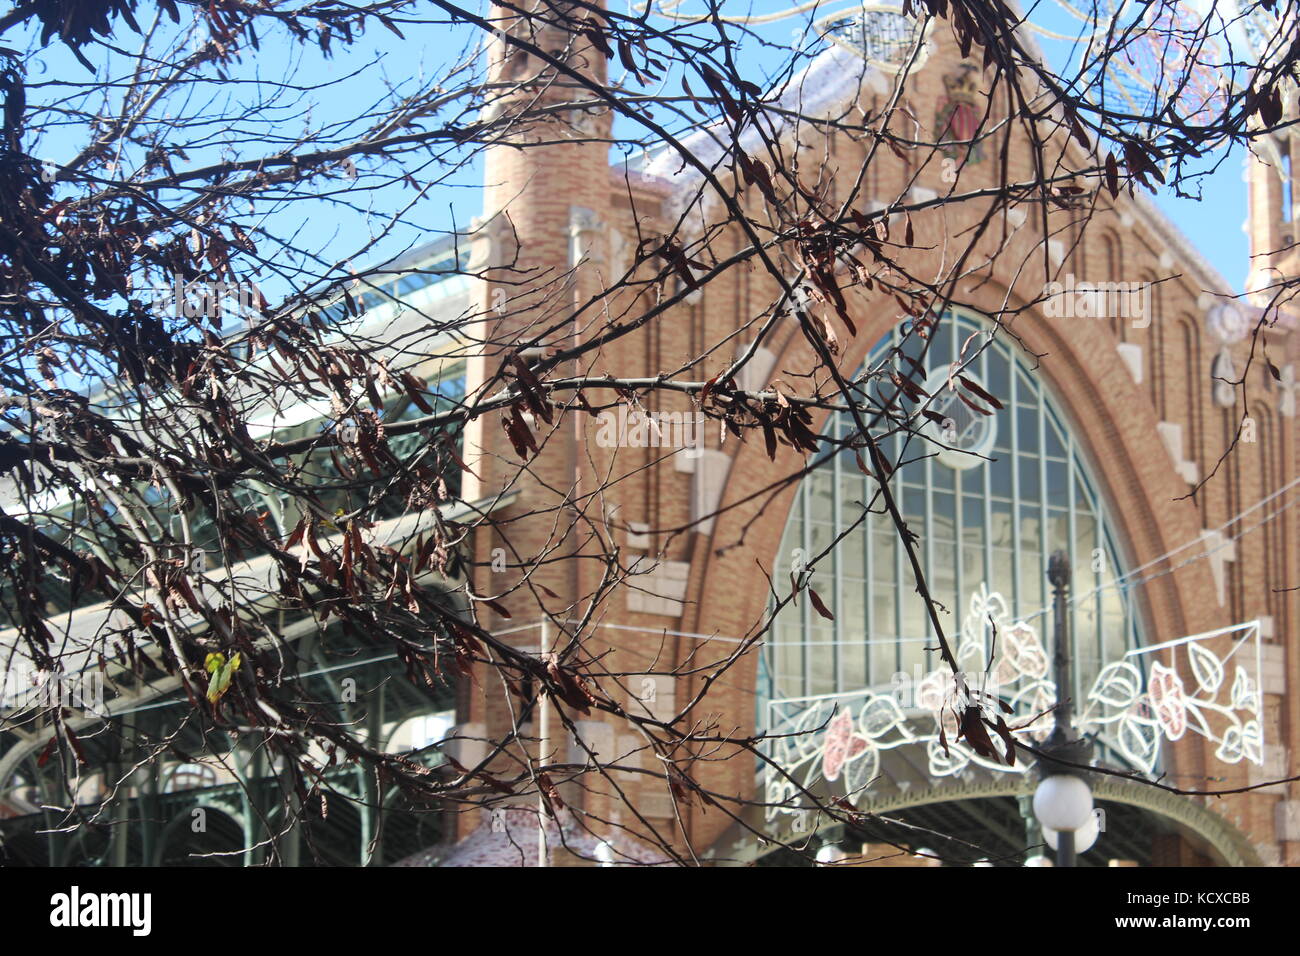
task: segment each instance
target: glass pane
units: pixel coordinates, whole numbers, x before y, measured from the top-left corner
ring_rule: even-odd
[[[809,476],[804,480],[809,483],[809,502],[810,514],[819,520],[830,520],[833,513],[833,488],[831,476],[824,469]]]
[[[1011,548],[994,548],[992,553],[993,561],[992,578],[989,582],[989,588],[1006,596],[1014,594],[1013,560]]]
[[[797,615],[791,615],[795,622],[794,626],[783,628],[781,635],[781,642],[776,645],[776,655],[777,663],[775,681],[779,692],[785,696],[799,696],[803,695],[802,670],[802,648],[799,642],[802,637],[802,629],[797,625]]]
[[[878,588],[881,583],[893,585],[896,576],[895,563],[895,542],[889,530],[878,529],[873,536],[872,577]],[[890,623],[891,629],[893,625],[892,617]]]
[[[901,670],[914,679],[924,675],[929,669],[925,648],[930,645],[926,637],[906,637],[901,643],[900,649],[901,655]],[[918,606],[922,603],[918,596],[914,601]]]
[[[1050,457],[1064,458],[1066,454],[1064,439],[1057,429],[1051,418],[1047,418],[1044,430],[1045,443],[1044,454]]]
[[[839,480],[839,490],[842,509],[849,509],[850,514],[855,513],[860,505],[865,503],[869,494],[863,481],[863,476],[854,468],[853,472],[842,471]]]
[[[1017,438],[1019,451],[1023,454],[1037,456],[1039,448],[1038,427],[1038,416],[1036,407],[1030,408],[1018,404],[1016,412],[1018,433]]]
[[[1048,516],[1048,535],[1047,550],[1048,554],[1061,550],[1069,551],[1070,544],[1069,535],[1069,522],[1068,515],[1065,511],[1057,509],[1049,509]]]
[[[869,686],[869,675],[867,671],[867,647],[862,637],[864,630],[858,629],[850,633],[840,648],[842,673],[842,688],[856,688]]]
[[[867,593],[865,581],[858,579],[846,579],[841,582],[840,606],[834,609],[841,637],[840,651],[843,688],[864,687],[867,680],[865,639],[867,634],[866,599]]]
[[[937,489],[949,490],[953,490],[955,485],[955,478],[953,470],[945,466],[938,464],[932,464],[931,471],[933,487]]]
[[[989,537],[992,546],[1010,549],[1014,547],[1012,511],[1010,505],[1002,502],[994,501],[990,503],[991,521],[989,529]]]
[[[1039,470],[1041,462],[1036,458],[1021,456],[1018,460],[1019,482],[1019,491],[1021,502],[1036,502],[1041,500],[1041,480]]]
[[[995,458],[987,465],[990,482],[990,494],[995,497],[1010,498],[1012,494],[1012,461],[1010,453],[1005,449],[996,449],[991,457]]]
[[[936,538],[942,538],[950,541],[955,540],[956,532],[955,507],[955,500],[952,494],[941,492],[933,492],[932,497],[933,511],[932,515],[933,533]]]
[[[895,589],[891,586],[882,586],[878,584],[873,587],[872,602],[873,616],[872,629],[868,637],[871,668],[871,678],[873,683],[887,682],[896,672],[896,631],[894,623],[895,603]]]
[[[1101,592],[1103,639],[1108,660],[1118,659],[1126,650],[1125,617],[1123,603],[1118,589],[1111,588]]]
[[[866,582],[861,579],[845,578],[840,583],[841,592],[840,599],[840,606],[834,609],[837,622],[841,624],[841,630],[850,635],[860,635],[866,630]]]
[[[903,354],[917,361],[921,361],[922,353],[926,345],[926,340],[917,334],[908,334],[900,344],[900,349]],[[936,352],[932,347],[928,353],[932,364]],[[902,359],[901,366],[906,368],[911,364]]]
[[[914,587],[908,587],[904,592],[902,612],[903,612],[902,637],[923,640],[929,633],[928,617],[923,600],[916,593]],[[910,586],[912,584],[910,569],[904,572]]]
[[[932,596],[954,614],[960,613],[959,596],[956,590],[956,545],[952,540],[935,540],[932,543],[933,560],[927,580]]]
[[[914,520],[923,523],[925,512],[925,493],[921,490],[906,489],[903,493],[901,501],[903,515],[910,525]]]
[[[1066,464],[1050,461],[1046,462],[1046,489],[1048,504],[1063,508],[1068,506],[1070,489],[1069,478]]]
[[[1009,364],[996,345],[986,351],[985,388],[1005,405],[1010,405],[1010,383]]]
[[[1095,520],[1091,514],[1086,512],[1076,512],[1075,523],[1076,532],[1072,581],[1075,595],[1081,595],[1095,589],[1099,582],[1094,566],[1100,569],[1104,563],[1101,554],[1093,554],[1097,546]]]
[[[865,577],[865,533],[859,528],[842,540],[836,549],[836,557],[840,574],[846,578],[861,579]]]
[[[833,525],[829,523],[820,521],[809,522],[808,529],[809,552],[806,558],[810,564],[821,555],[835,537]],[[830,561],[824,557],[817,561],[816,567],[820,571],[829,571],[831,566]]]
[[[1020,586],[1017,598],[1017,613],[1023,616],[1032,614],[1044,607],[1046,582],[1045,575],[1046,566],[1041,553],[1036,548],[1020,550]]]
[[[815,695],[831,693],[835,691],[833,633],[829,622],[811,624],[808,632],[809,638],[810,679],[809,693]]]

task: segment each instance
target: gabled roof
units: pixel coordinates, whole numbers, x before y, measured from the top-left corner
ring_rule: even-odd
[[[864,88],[887,91],[893,79],[844,46],[830,42],[825,49],[783,87],[763,101],[776,108],[771,114],[769,135],[789,135],[793,119],[780,116],[781,111],[816,117],[832,115],[848,106]],[[1175,256],[1202,290],[1216,296],[1234,296],[1234,287],[1148,196],[1137,192],[1130,205],[1134,214]],[[642,156],[638,167],[644,182],[667,190],[669,206],[680,213],[693,199],[703,177],[698,169],[685,163],[675,149],[665,144]],[[711,168],[718,168],[727,155],[729,134],[723,123],[713,123],[681,139],[681,144]],[[763,145],[759,130],[751,125],[740,134],[739,147],[749,154]],[[1032,34],[1026,32],[1024,46],[1031,54],[1041,57],[1044,53]]]
[[[863,86],[882,83],[882,75],[858,56],[838,44],[831,44],[814,58],[775,95],[764,99],[765,105],[776,108],[768,117],[788,111],[806,116],[824,116],[835,112],[853,100]],[[681,197],[703,178],[699,170],[684,163],[679,153],[666,144],[642,158],[640,172],[647,179],[667,185]],[[727,156],[729,134],[724,123],[712,123],[680,139],[682,146],[711,168],[716,166]],[[758,128],[751,125],[740,134],[740,147],[748,153],[761,147],[763,139]],[[782,117],[769,124],[768,135],[781,135],[789,130],[790,119]]]

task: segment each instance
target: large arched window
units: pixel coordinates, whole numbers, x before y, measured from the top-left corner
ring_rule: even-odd
[[[1076,698],[1092,685],[1103,662],[1117,660],[1139,643],[1137,616],[1126,591],[1115,584],[1122,572],[1121,555],[1085,455],[1041,375],[1002,335],[991,340],[991,327],[970,314],[945,314],[923,356],[925,340],[898,327],[875,348],[865,368],[877,369],[897,346],[930,371],[925,386],[935,397],[930,406],[949,418],[946,443],[987,456],[945,451],[928,442],[896,435],[883,448],[893,461],[903,461],[890,481],[907,525],[919,535],[918,549],[932,594],[945,610],[940,615],[946,635],[960,634],[976,596],[982,607],[1004,607],[1006,621],[1026,621],[1041,634],[1044,652],[1051,655],[1050,587],[1045,576],[1050,553],[1064,549],[1071,557]],[[886,514],[862,514],[877,488],[846,450],[801,482],[776,562],[777,580],[790,581],[790,573],[844,535],[829,554],[817,561],[810,582],[834,613],[834,622],[821,617],[806,599],[785,608],[775,621],[761,676],[760,699],[787,700],[891,686],[900,672],[912,678],[933,672],[939,665],[933,630],[896,531]],[[945,386],[950,363],[978,354],[963,373],[1001,401],[1005,408],[987,417],[973,413]],[[827,434],[852,434],[851,417],[837,413],[827,425]],[[963,666],[978,673],[986,664],[969,644]],[[893,392],[886,376],[867,388]]]

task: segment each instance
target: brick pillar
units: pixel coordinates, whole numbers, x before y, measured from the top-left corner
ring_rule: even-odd
[[[1300,160],[1300,138],[1288,129],[1265,139],[1261,155],[1247,157],[1248,207],[1247,233],[1250,241],[1250,274],[1246,291],[1254,291],[1285,277],[1294,277],[1300,269],[1300,252],[1295,245],[1300,231],[1300,195],[1297,191],[1296,174]],[[1282,307],[1294,321],[1297,308],[1293,301]],[[1271,300],[1273,294],[1263,293],[1255,301],[1262,306]],[[1287,118],[1294,119],[1294,110],[1289,110]]]
[[[497,377],[514,352],[527,347],[524,358],[574,343],[574,305],[599,291],[592,263],[603,259],[608,217],[608,112],[600,106],[555,109],[569,103],[599,103],[594,92],[538,56],[510,43],[506,36],[519,38],[601,84],[606,78],[606,58],[581,34],[555,26],[557,14],[585,15],[581,6],[525,0],[526,18],[494,3],[488,14],[500,32],[489,44],[489,81],[504,87],[490,93],[484,116],[499,121],[484,155],[485,201],[472,244],[471,269],[480,278],[470,335],[488,342],[474,345],[465,375],[469,395]],[[528,455],[527,471],[503,428],[504,413],[494,410],[467,425],[464,460],[476,475],[465,475],[464,498],[472,502],[508,490],[518,494],[513,504],[495,514],[506,523],[505,538],[483,531],[474,540],[474,592],[497,597],[525,576],[557,596],[538,599],[526,586],[500,599],[513,615],[507,619],[483,608],[479,623],[496,633],[513,630],[508,640],[522,648],[538,648],[538,623],[546,611],[566,617],[565,609],[583,592],[576,562],[563,559],[575,552],[582,534],[566,532],[570,516],[561,506],[581,467],[574,418],[554,412],[551,424],[530,415],[525,419],[541,452]],[[478,687],[470,683],[463,695],[461,720],[483,727],[489,738],[498,739],[510,729],[510,710],[499,681],[480,674]],[[554,760],[566,760],[566,737],[557,718],[548,727]],[[489,397],[513,381],[513,371],[487,387]],[[551,378],[574,374],[571,364],[549,372]],[[540,736],[536,713],[525,735]],[[537,516],[512,521],[530,511]]]

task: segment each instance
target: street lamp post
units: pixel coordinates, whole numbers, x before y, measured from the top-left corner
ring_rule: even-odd
[[[1042,826],[1056,832],[1056,866],[1076,866],[1076,832],[1084,827],[1092,815],[1092,796],[1086,781],[1078,768],[1090,761],[1090,743],[1072,735],[1072,704],[1073,682],[1068,614],[1069,560],[1064,551],[1057,551],[1049,559],[1048,578],[1053,587],[1054,621],[1053,675],[1056,685],[1055,721],[1052,733],[1040,749],[1038,764],[1040,780],[1033,799],[1034,813]]]
[[[1073,681],[1068,613],[1068,592],[1071,567],[1068,557],[1063,551],[1057,551],[1049,558],[1048,577],[1053,589],[1054,631],[1054,654],[1053,667],[1057,690],[1057,699],[1054,730],[1047,743],[1060,745],[1069,739],[1072,720],[1072,685]]]

